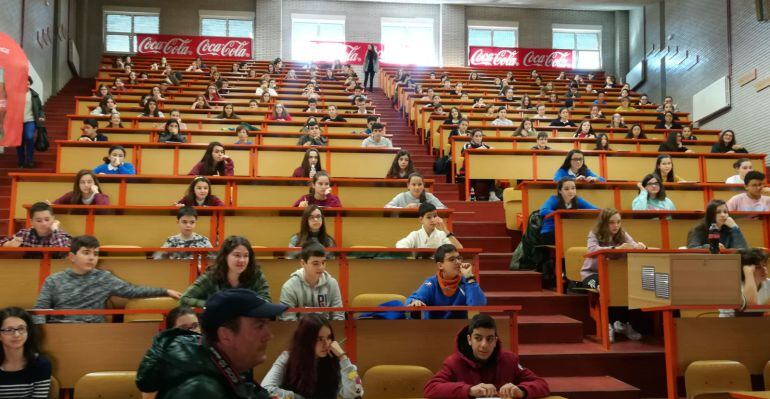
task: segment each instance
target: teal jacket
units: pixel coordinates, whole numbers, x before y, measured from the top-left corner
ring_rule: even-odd
[[[233,388],[212,360],[210,349],[201,342],[202,338],[199,334],[182,329],[171,329],[162,332],[155,337],[152,347],[147,351],[137,371],[136,384],[141,392],[158,392],[157,399],[182,399],[195,398],[218,399],[270,399],[268,392],[258,384],[242,383]]]

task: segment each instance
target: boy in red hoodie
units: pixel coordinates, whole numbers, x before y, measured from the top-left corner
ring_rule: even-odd
[[[493,318],[484,314],[477,314],[471,320],[468,327],[463,328],[457,335],[457,347],[454,354],[445,359],[441,370],[429,380],[424,388],[424,394],[426,398],[448,399],[452,398],[465,399],[472,397],[528,398],[529,399],[547,397],[550,393],[547,382],[519,364],[518,356],[511,352],[500,349],[499,338],[496,333],[496,325]]]

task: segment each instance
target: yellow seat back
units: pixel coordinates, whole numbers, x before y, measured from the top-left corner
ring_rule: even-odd
[[[74,399],[137,399],[141,398],[141,393],[136,386],[135,382],[136,376],[136,371],[115,371],[113,372],[97,372],[86,374],[77,381],[74,388]]]
[[[369,369],[364,376],[363,383],[367,398],[380,399],[413,398],[423,398],[423,388],[428,380],[433,376],[433,373],[425,367],[408,365],[378,365]]]
[[[354,297],[353,301],[351,306],[356,307],[363,307],[378,306],[383,303],[395,300],[398,300],[405,303],[406,297],[398,294],[380,293],[367,293],[365,294],[360,294]],[[368,397],[368,391],[367,394]]]
[[[694,399],[698,398],[703,399],[729,398],[729,392],[734,391],[750,391],[752,388],[750,378],[750,374],[746,366],[739,362],[727,360],[702,360],[691,363],[684,372],[687,399]]]
[[[60,385],[58,381],[55,377],[52,376],[51,379],[50,391],[49,395],[49,399],[59,399],[60,395]]]
[[[157,297],[153,298],[142,298],[130,299],[126,302],[125,309],[127,310],[144,309],[157,309],[170,310],[178,305],[178,301],[169,297]],[[158,322],[163,321],[164,318],[162,314],[158,313],[149,313],[145,314],[139,313],[127,314],[124,317],[124,322]]]
[[[570,247],[565,254],[565,270],[567,278],[572,281],[582,281],[581,274],[581,270],[585,260],[584,256],[587,252],[587,247]]]

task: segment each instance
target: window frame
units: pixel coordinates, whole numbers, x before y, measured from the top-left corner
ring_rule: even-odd
[[[422,65],[416,64],[419,66],[438,66],[440,61],[440,46],[436,39],[436,22],[434,18],[426,17],[405,18],[389,17],[380,17],[380,41],[383,45],[384,49],[387,55],[387,46],[383,37],[384,26],[394,26],[418,28],[425,28],[430,27],[431,31],[431,41],[433,49],[432,54],[432,59],[427,63]],[[387,60],[383,58],[383,62],[387,62]]]
[[[155,16],[158,20],[158,32],[153,34],[159,34],[160,30],[160,26],[161,12],[160,8],[138,7],[104,7],[102,10],[102,46],[104,54],[136,54],[135,42],[136,38],[135,25],[134,17],[139,16]],[[131,32],[114,32],[108,31],[108,15],[116,15],[131,16]],[[125,52],[121,51],[110,51],[107,47],[107,37],[111,35],[120,35],[129,37],[129,51]]]
[[[505,23],[489,21],[481,21],[469,20],[466,33],[468,38],[468,52],[470,47],[470,33],[472,29],[477,30],[487,30],[491,31],[491,40],[489,46],[494,48],[494,36],[496,31],[506,31],[514,33],[514,42],[511,48],[517,48],[519,44],[519,29],[518,22]],[[480,46],[475,44],[472,46]]]
[[[199,10],[199,35],[203,36],[203,19],[210,19],[225,20],[225,36],[220,36],[218,37],[239,38],[248,38],[253,40],[255,36],[255,13],[251,12],[230,11],[220,10]],[[234,21],[246,21],[251,25],[250,36],[246,37],[240,36],[230,36],[230,21]]]
[[[312,61],[317,61],[315,60],[305,60],[295,55],[295,41],[297,36],[294,33],[294,26],[295,22],[316,24],[316,33],[318,40],[323,41],[328,40],[320,36],[320,24],[334,24],[341,25],[343,36],[341,40],[336,40],[344,43],[347,39],[346,22],[346,15],[326,15],[304,14],[293,13],[291,16],[291,33],[290,50],[291,58],[295,60]]]
[[[593,52],[598,54],[599,65],[594,68],[596,70],[601,70],[603,67],[603,48],[602,44],[603,32],[603,27],[599,25],[576,25],[554,24],[553,23],[552,28],[551,46],[553,49],[553,39],[555,33],[570,33],[573,37],[573,48],[567,49],[575,52],[574,63],[574,68],[579,68],[580,52]],[[594,50],[583,50],[577,49],[577,34],[596,34],[597,40],[597,45],[598,49]]]

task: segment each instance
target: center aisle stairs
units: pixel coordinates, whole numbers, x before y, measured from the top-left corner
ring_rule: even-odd
[[[65,140],[66,136],[68,119],[65,115],[75,113],[75,96],[85,96],[94,88],[94,79],[73,78],[56,94],[48,98],[44,106],[44,110],[46,117],[46,126],[51,147],[45,152],[36,152],[34,157],[36,165],[31,169],[22,169],[17,166],[16,148],[5,148],[4,154],[0,154],[0,236],[5,235],[8,229],[11,187],[11,180],[7,173],[13,172],[40,173],[44,172],[51,173],[55,171],[57,150],[54,141],[59,140]],[[49,200],[53,201],[59,194],[51,193]]]
[[[542,289],[540,273],[529,271],[509,271],[507,265],[520,238],[518,232],[507,230],[502,202],[468,202],[461,200],[460,185],[447,183],[444,175],[434,175],[432,167],[435,159],[401,114],[379,88],[369,95],[377,111],[381,115],[395,146],[409,151],[419,172],[427,179],[435,180],[431,191],[448,207],[454,210],[452,227],[459,241],[466,247],[481,248],[480,263],[481,284],[490,305],[521,305],[523,309],[519,318],[520,354],[522,364],[548,380],[553,394],[573,399],[613,399],[666,397],[664,351],[661,343],[649,338],[639,342],[619,340],[608,352],[596,340],[594,322],[589,318],[587,296],[574,294],[564,295]],[[453,343],[447,343],[447,355],[453,349]]]

